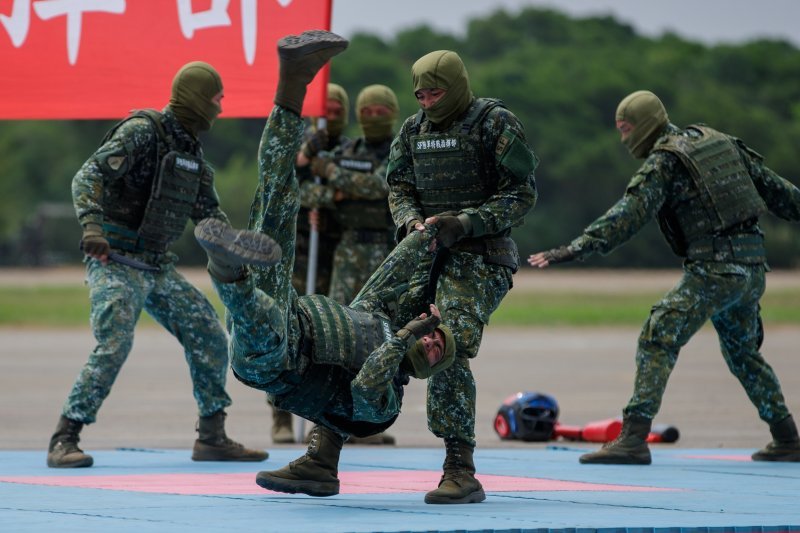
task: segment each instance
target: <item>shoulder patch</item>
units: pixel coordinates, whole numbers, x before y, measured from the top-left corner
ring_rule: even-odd
[[[503,132],[498,139],[495,149],[495,154],[496,158],[500,158],[507,149],[509,145],[513,139],[511,132],[507,129],[503,131]]]

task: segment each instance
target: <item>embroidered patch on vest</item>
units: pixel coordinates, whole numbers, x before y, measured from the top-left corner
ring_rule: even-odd
[[[184,170],[188,172],[199,173],[200,169],[200,165],[198,160],[189,158],[186,158],[178,156],[175,160],[175,167],[179,169]]]
[[[371,172],[373,169],[373,162],[368,160],[356,159],[344,159],[344,158],[339,161],[339,167],[347,170],[351,170],[361,172]]]
[[[461,149],[459,137],[443,137],[441,138],[437,138],[419,139],[414,142],[413,148],[415,153],[424,153],[450,151],[457,151]]]

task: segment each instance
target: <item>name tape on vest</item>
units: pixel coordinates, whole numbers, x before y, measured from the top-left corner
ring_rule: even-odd
[[[443,137],[445,138],[427,139],[420,139],[416,140],[414,147],[415,152],[419,153],[449,151],[455,151],[460,150],[460,140],[456,137]]]

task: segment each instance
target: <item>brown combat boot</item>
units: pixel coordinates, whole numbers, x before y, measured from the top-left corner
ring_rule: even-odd
[[[320,69],[333,57],[346,49],[349,43],[346,39],[333,33],[321,30],[310,30],[297,35],[290,35],[278,40],[278,53],[280,62],[279,73],[279,80],[274,100],[275,104],[300,115],[305,97],[307,85],[312,81]]]
[[[207,218],[198,222],[195,228],[194,233],[196,240],[205,251],[208,257],[208,271],[216,279],[224,283],[230,283],[244,279],[247,275],[247,271],[244,265],[269,266],[276,264],[281,260],[282,252],[280,245],[268,236],[262,233],[249,230],[238,230],[231,227],[227,222],[214,218]]]
[[[222,409],[207,417],[200,417],[197,429],[199,437],[194,444],[192,456],[193,461],[231,461],[254,462],[263,461],[268,458],[268,453],[262,450],[249,449],[227,437],[224,427],[226,414]]]
[[[771,425],[770,429],[773,439],[766,447],[754,453],[751,457],[755,461],[796,462],[800,462],[800,438],[798,435],[798,430],[791,414],[782,420]]]
[[[291,444],[295,442],[292,421],[292,415],[290,412],[279,409],[273,406],[272,409],[272,423],[271,434],[273,443],[278,444]]]
[[[62,415],[59,419],[56,429],[49,443],[47,459],[47,466],[53,468],[66,468],[89,467],[93,465],[93,457],[84,453],[78,446],[79,438],[79,434],[84,424],[67,418]]]
[[[294,494],[299,492],[310,496],[321,497],[332,496],[339,493],[340,482],[338,478],[338,466],[340,454],[344,441],[343,437],[334,431],[316,424],[310,433],[311,439],[306,453],[279,470],[258,472],[255,483],[268,490]]]
[[[623,425],[619,436],[614,440],[603,445],[601,449],[595,452],[582,455],[579,459],[580,463],[587,464],[626,464],[647,465],[651,464],[651,455],[646,440],[651,430],[652,420],[647,418],[627,414],[623,419]]]
[[[486,497],[480,482],[474,476],[476,470],[473,461],[473,455],[474,447],[459,441],[452,441],[445,439],[446,457],[443,466],[444,473],[441,478],[438,488],[427,493],[424,500],[428,504],[453,504],[476,503],[484,501]]]

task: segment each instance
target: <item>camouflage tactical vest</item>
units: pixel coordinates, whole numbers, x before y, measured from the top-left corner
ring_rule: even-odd
[[[704,125],[691,125],[686,128],[701,133],[701,137],[671,135],[653,148],[676,154],[687,169],[695,187],[686,199],[659,213],[659,223],[672,248],[679,254],[691,259],[739,262],[757,264],[765,261],[763,237],[759,232],[743,231],[737,229],[744,223],[755,220],[767,210],[734,143],[725,135]]]
[[[362,312],[341,305],[323,295],[309,295],[298,298],[298,306],[308,319],[311,329],[310,335],[313,340],[313,347],[311,351],[311,358],[315,363],[342,367],[356,374],[361,368],[369,355],[382,344],[394,335],[391,324],[387,318],[371,313]]]
[[[393,223],[386,198],[377,200],[355,199],[347,199],[337,203],[333,215],[337,222],[345,229],[356,229],[379,230],[387,232],[387,240],[389,235],[389,228],[393,228]],[[382,153],[367,153],[362,147],[363,139],[360,139],[348,146],[340,157],[336,158],[336,164],[341,168],[348,171],[369,174],[374,173],[381,162],[388,155],[389,143],[382,147]]]
[[[143,211],[140,221],[126,220],[126,216],[116,216],[114,204],[105,207],[107,218],[112,221],[118,221],[122,224],[104,223],[104,230],[112,247],[133,252],[144,251],[162,253],[182,234],[194,208],[202,179],[211,180],[211,170],[201,157],[177,150],[172,136],[167,133],[163,123],[163,115],[156,110],[144,109],[135,112],[115,126],[106,136],[105,143],[122,123],[135,117],[143,117],[150,120],[157,134],[158,172],[147,191],[145,187],[131,188],[125,201],[143,204]]]
[[[424,113],[421,109],[415,119],[415,129],[410,139],[416,187],[424,216],[428,217],[447,211],[456,211],[482,204],[497,190],[499,177],[489,157],[484,153],[481,136],[481,125],[486,114],[493,108],[504,105],[500,100],[479,97],[472,103],[463,120],[455,123],[445,132],[419,133]]]

